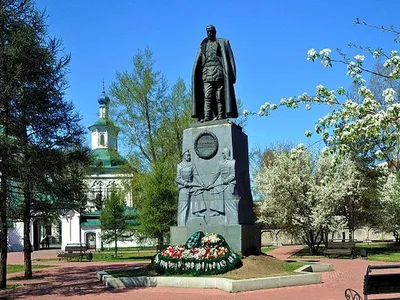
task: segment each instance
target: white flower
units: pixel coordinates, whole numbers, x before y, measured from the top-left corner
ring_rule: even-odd
[[[321,154],[324,155],[328,155],[329,153],[329,147],[325,147],[321,150]]]
[[[298,100],[301,100],[299,101],[304,102],[308,100],[309,98],[306,92],[303,92],[299,97],[298,95]]]
[[[314,48],[310,49],[307,53],[307,60],[311,60],[314,61],[318,56],[318,55]]]
[[[321,95],[325,93],[327,89],[322,85],[321,84],[316,87],[316,91],[317,95]]]
[[[326,48],[322,50],[321,50],[319,54],[321,61],[321,62],[324,66],[325,67],[330,67],[332,66],[331,61],[330,55],[331,51],[330,49]]]
[[[246,110],[243,110],[242,114],[244,114],[242,115],[246,117],[249,116],[250,112],[249,111],[245,109]]]
[[[375,57],[375,59],[381,56],[381,52],[379,51],[374,51],[372,55],[374,59]]]
[[[394,100],[394,96],[396,93],[396,91],[395,90],[391,88],[386,88],[388,89],[383,90],[382,95],[385,99],[385,101],[389,102],[393,102]]]
[[[326,49],[321,50],[319,54],[321,56],[329,56],[332,51],[332,50],[328,48],[324,48]]]
[[[299,143],[296,148],[298,150],[305,150],[305,147],[303,143]]]
[[[357,55],[353,58],[359,63],[362,63],[364,61],[365,57],[364,55]]]
[[[309,138],[310,137],[312,136],[312,132],[310,130],[306,130],[305,132],[305,136]]]

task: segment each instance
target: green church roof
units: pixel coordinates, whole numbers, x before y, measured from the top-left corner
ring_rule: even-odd
[[[116,126],[114,124],[111,120],[102,118],[100,118],[92,125],[87,128],[90,130],[91,130],[95,128],[96,127],[102,126],[106,126],[116,131],[117,131],[121,130]]]
[[[124,166],[128,166],[128,161],[121,156],[118,152],[117,150],[110,148],[98,148],[94,150],[93,149],[92,153],[94,160],[95,167],[102,168],[120,168]]]
[[[87,219],[87,220],[81,223],[81,227],[100,227],[101,223],[99,219]]]
[[[101,223],[99,218],[101,213],[101,209],[96,211],[90,212],[82,212],[81,214],[81,218],[82,222],[81,223],[81,227],[100,227]],[[130,219],[126,221],[128,224],[134,226],[139,225],[137,218],[137,210],[131,207],[126,206],[125,209],[124,215],[127,216],[131,216],[135,218],[131,219]]]

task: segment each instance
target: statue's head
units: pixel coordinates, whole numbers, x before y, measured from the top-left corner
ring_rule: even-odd
[[[188,149],[187,149],[183,151],[182,154],[182,160],[190,162],[188,161],[191,161],[191,157],[190,153]]]
[[[222,152],[223,159],[229,159],[230,157],[230,150],[226,147],[225,147]]]
[[[207,37],[208,39],[214,41],[216,38],[216,29],[214,25],[209,25],[206,27]]]

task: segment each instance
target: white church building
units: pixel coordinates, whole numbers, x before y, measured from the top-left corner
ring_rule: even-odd
[[[83,212],[72,210],[67,213],[61,219],[61,248],[64,249],[67,244],[74,243],[87,243],[91,249],[100,249],[114,246],[105,244],[101,240],[100,220],[99,219],[102,207],[106,198],[111,192],[111,188],[117,188],[125,190],[127,211],[132,205],[132,196],[130,190],[126,188],[132,176],[126,160],[119,155],[117,144],[117,138],[119,130],[108,117],[108,113],[110,101],[103,88],[103,92],[98,101],[99,105],[99,118],[89,129],[91,133],[91,146],[95,161],[95,165],[91,174],[87,177],[86,181],[88,188],[88,197],[89,201],[86,208]],[[129,242],[118,242],[118,247],[135,246],[140,245],[136,240]]]
[[[112,188],[117,188],[121,189],[125,192],[127,211],[132,211],[132,196],[130,191],[127,187],[132,178],[132,174],[127,162],[118,152],[117,139],[119,130],[108,117],[108,113],[110,101],[103,88],[103,92],[98,100],[99,106],[99,118],[93,125],[88,128],[91,133],[91,147],[94,158],[94,165],[90,173],[85,180],[88,188],[88,202],[84,211],[79,212],[75,210],[70,210],[66,214],[62,215],[58,221],[50,224],[43,220],[40,215],[34,217],[31,223],[30,239],[34,250],[38,250],[44,247],[41,241],[43,236],[48,236],[50,241],[50,248],[60,248],[64,251],[66,244],[77,243],[87,243],[90,249],[97,250],[115,246],[104,244],[101,239],[100,216],[105,200],[110,193]],[[13,221],[8,226],[8,247],[9,251],[23,251],[23,223],[19,221]],[[118,242],[118,247],[148,245],[148,243],[140,243],[136,240],[128,242]]]

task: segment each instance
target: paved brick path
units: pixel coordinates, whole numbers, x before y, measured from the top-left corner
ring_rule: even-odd
[[[348,259],[321,259],[321,262],[333,263],[335,271],[322,273],[322,283],[313,285],[262,290],[230,294],[219,290],[207,289],[209,290],[186,288],[161,288],[155,287],[147,288],[107,289],[95,277],[97,271],[115,269],[129,268],[140,263],[108,263],[86,262],[52,262],[56,267],[34,271],[35,279],[24,282],[24,286],[13,291],[0,291],[0,299],[41,299],[45,300],[54,299],[86,299],[90,300],[99,299],[104,300],[120,299],[163,300],[167,299],[182,300],[192,299],[209,300],[264,300],[268,299],[277,300],[297,300],[301,299],[314,300],[333,300],[345,299],[344,292],[347,287],[362,292],[362,279],[368,264],[381,264],[382,263],[356,259],[352,260]],[[293,253],[299,250],[299,246],[279,248],[269,253],[281,259],[288,258]],[[34,258],[56,257],[57,250],[43,250],[32,253]],[[9,264],[22,264],[22,253],[9,253]],[[370,297],[374,299],[400,299],[400,295],[386,295],[386,297]],[[11,279],[22,274],[9,274],[9,284],[19,282]],[[49,262],[38,262],[33,263],[49,264]]]

